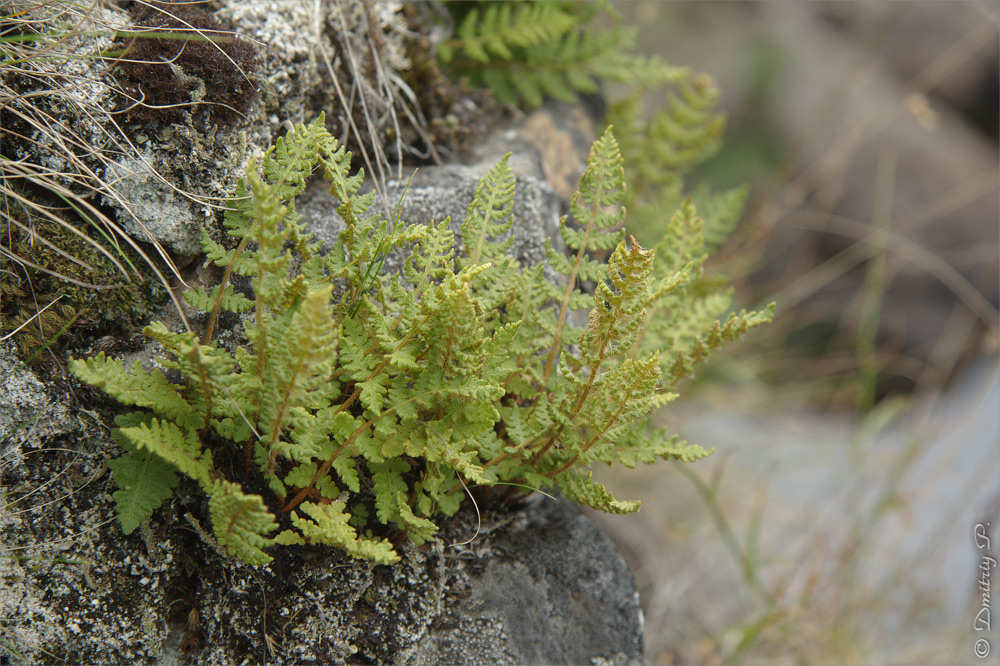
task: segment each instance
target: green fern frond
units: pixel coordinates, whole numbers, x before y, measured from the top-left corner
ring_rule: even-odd
[[[664,277],[681,270],[690,264],[692,269],[700,267],[707,258],[703,238],[703,220],[697,213],[690,200],[686,200],[676,212],[670,217],[663,237],[654,249],[659,260],[658,265],[660,277]]]
[[[630,53],[635,44],[636,30],[617,26],[590,26],[591,21],[600,13],[608,14],[616,23],[621,19],[606,5],[564,7],[558,3],[533,2],[516,5],[509,3],[485,3],[479,7],[473,6],[460,21],[455,37],[439,44],[437,54],[440,62],[468,78],[472,85],[489,87],[500,102],[512,104],[522,101],[529,106],[540,106],[546,95],[570,103],[576,102],[577,93],[596,93],[600,80],[652,87],[681,80],[687,72],[681,68],[671,67],[655,57],[642,57]]]
[[[734,230],[743,213],[749,189],[745,186],[736,187],[720,192],[713,192],[706,185],[696,189],[691,196],[691,200],[703,219],[703,234],[705,249],[712,250],[719,247]]]
[[[472,85],[489,87],[500,102],[513,105],[521,101],[531,107],[540,106],[546,96],[570,103],[576,102],[577,93],[592,93],[598,90],[598,79],[652,87],[680,79],[683,69],[668,66],[659,58],[638,56],[628,53],[634,46],[636,31],[623,28],[586,29],[579,25],[557,37],[535,44],[508,49],[509,57],[492,58],[486,51],[477,51],[477,57],[464,62],[457,59],[449,64],[470,79]]]
[[[300,464],[292,469],[283,480],[284,484],[291,487],[300,488],[308,487],[311,483],[318,470],[318,465],[314,462]],[[330,499],[336,499],[340,494],[340,490],[329,476],[324,474],[320,476],[315,485],[316,489],[319,490],[321,495]]]
[[[344,502],[336,500],[328,504],[319,504],[306,502],[300,505],[301,510],[312,520],[301,517],[295,512],[290,513],[292,523],[310,543],[331,545],[342,549],[357,558],[370,560],[377,564],[393,564],[401,559],[392,547],[391,543],[384,539],[372,540],[358,538],[357,531],[349,524],[350,514],[344,512],[346,506]]]
[[[209,511],[212,521],[213,533],[220,547],[224,548],[229,555],[238,557],[241,561],[254,566],[261,566],[273,561],[272,557],[263,552],[263,549],[275,544],[275,540],[264,536],[278,528],[273,516],[267,509],[259,496],[244,494],[239,485],[230,482],[217,480],[206,490],[209,494]]]
[[[172,495],[179,482],[174,468],[149,450],[139,451],[120,431],[114,430],[111,437],[126,451],[123,455],[109,461],[108,465],[118,489],[111,495],[115,502],[122,530],[126,535],[132,533],[140,524],[149,519],[157,508]],[[151,420],[149,415],[138,412],[117,416],[114,423],[120,428],[133,427]]]
[[[154,418],[147,418],[133,425],[120,427],[118,431],[135,449],[148,451],[198,482],[206,492],[212,487],[212,457],[210,451],[204,450],[195,430],[188,428],[182,428],[170,421],[164,421]]]
[[[566,236],[569,249],[577,251],[571,264],[548,246],[547,251],[550,265],[559,272],[567,276],[567,285],[561,299],[558,317],[553,335],[554,341],[543,373],[543,383],[547,382],[560,351],[566,318],[575,303],[573,297],[581,295],[576,286],[577,277],[583,275],[586,279],[599,280],[605,272],[601,265],[585,256],[585,251],[593,251],[606,246],[599,237],[610,234],[619,243],[625,231],[613,232],[608,230],[618,227],[624,218],[625,212],[620,206],[625,190],[623,163],[617,142],[609,126],[602,136],[593,145],[588,158],[587,167],[580,179],[578,191],[573,196],[570,207],[571,214],[583,227],[583,234]],[[560,221],[561,228],[568,224],[567,216]],[[619,207],[615,213],[607,209]]]
[[[556,477],[555,481],[561,491],[569,498],[579,503],[607,513],[622,515],[637,512],[642,504],[638,501],[619,501],[601,484],[593,480],[593,472],[588,472],[586,476],[575,472],[570,472]]]
[[[478,62],[489,63],[492,55],[507,60],[515,58],[511,48],[523,48],[538,45],[561,37],[577,26],[577,19],[566,12],[555,3],[535,3],[516,6],[507,2],[485,5],[482,12],[477,8],[472,8],[458,27],[456,39],[449,40],[438,45],[438,58],[445,63],[453,62],[459,50],[466,56]]]
[[[624,435],[616,442],[612,452],[620,463],[629,468],[635,468],[639,463],[654,464],[658,459],[667,460],[676,460],[687,463],[702,459],[712,454],[715,449],[707,450],[697,445],[679,442],[677,435],[667,436],[663,428],[651,433],[645,432],[645,422]]]
[[[71,359],[68,364],[70,371],[81,381],[99,388],[122,404],[148,408],[158,415],[183,427],[199,428],[204,427],[204,418],[180,393],[177,386],[169,382],[158,369],[148,372],[143,369],[140,361],[136,360],[127,372],[119,359],[108,359],[102,351],[94,357],[86,359]]]
[[[410,471],[411,467],[405,460],[389,459],[381,463],[369,461],[368,465],[371,472],[376,494],[375,506],[378,519],[384,524],[394,521],[415,543],[420,544],[431,538],[437,530],[437,526],[427,519],[415,515],[406,500],[408,485],[402,475]]]
[[[732,313],[724,325],[717,319],[710,329],[696,339],[690,351],[678,351],[673,363],[665,374],[670,377],[670,385],[691,374],[695,366],[704,362],[714,350],[729,342],[737,339],[750,330],[771,321],[775,311],[776,303],[771,303],[763,311]]]
[[[595,292],[595,301],[581,345],[581,352],[584,359],[593,364],[596,370],[605,359],[618,353],[620,348],[629,349],[637,338],[645,319],[645,307],[649,299],[649,280],[652,274],[655,252],[643,249],[632,237],[630,248],[622,241],[612,254],[608,263],[608,281],[601,280]]]
[[[515,180],[513,172],[507,163],[511,153],[507,153],[486,175],[478,184],[461,228],[464,251],[472,266],[478,266],[483,259],[488,260],[507,259],[506,255],[513,243],[512,236],[504,241],[493,240],[509,231],[513,221],[513,201],[515,189]]]
[[[203,312],[210,312],[216,301],[220,302],[223,310],[239,313],[248,311],[254,308],[254,302],[234,290],[232,285],[227,285],[220,298],[220,286],[216,285],[208,292],[202,287],[186,291],[183,296],[186,302],[194,308]]]

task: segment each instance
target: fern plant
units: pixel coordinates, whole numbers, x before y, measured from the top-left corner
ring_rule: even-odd
[[[187,292],[188,303],[210,314],[203,339],[153,323],[144,330],[169,353],[159,363],[184,377],[184,384],[172,383],[159,369],[129,368],[103,354],[69,363],[77,378],[140,410],[117,416],[115,438],[125,452],[110,465],[119,490],[113,493],[124,532],[131,532],[171,495],[183,473],[206,494],[214,539],[230,554],[254,566],[268,563],[272,545],[325,544],[382,564],[399,559],[393,542],[404,535],[419,544],[435,536],[435,516],[454,514],[472,487],[556,488],[580,503],[615,514],[636,511],[640,503],[618,500],[591,478],[590,465],[617,461],[629,467],[662,459],[697,460],[710,452],[645,428],[645,415],[676,396],[668,389],[717,347],[771,318],[773,307],[716,321],[710,309],[724,303],[685,291],[700,278],[705,255],[701,220],[687,203],[672,217],[668,233],[655,249],[645,249],[623,232],[625,181],[621,154],[610,127],[594,145],[561,233],[572,253],[548,252],[548,264],[563,278],[551,283],[540,265],[528,269],[507,255],[516,182],[505,157],[480,182],[461,227],[461,253],[447,223],[394,223],[371,213],[373,194],[358,194],[364,173],[351,174],[349,154],[326,132],[322,116],[310,125],[296,128],[264,157],[259,171],[251,165],[224,224],[238,245],[230,250],[203,235],[206,256],[227,270],[222,285]],[[321,168],[346,224],[337,251],[320,255],[295,213],[295,200],[316,166]],[[210,339],[220,310],[243,313],[246,345],[229,351]],[[400,275],[372,270],[388,250],[407,253]],[[236,292],[228,279],[234,273],[252,277],[253,297]],[[590,310],[586,327],[573,325],[572,311]],[[593,251],[613,249],[606,264],[593,259]],[[580,289],[584,280],[597,285],[593,295]]]
[[[539,2],[504,3],[486,2],[470,7],[458,20],[455,36],[437,45],[437,59],[454,72],[466,78],[473,87],[489,87],[499,101],[509,104],[523,103],[532,107],[541,105],[546,95],[572,103],[578,94],[598,92],[598,81],[615,81],[635,86],[653,87],[682,80],[687,76],[686,68],[672,67],[655,57],[642,57],[632,53],[637,30],[618,25],[597,27],[590,24],[600,13],[619,21],[617,13],[606,3]]]

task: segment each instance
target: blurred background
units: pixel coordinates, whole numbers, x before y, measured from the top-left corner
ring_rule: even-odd
[[[639,50],[711,75],[722,90],[721,105],[729,119],[721,153],[700,168],[695,180],[720,188],[750,184],[749,206],[732,241],[723,248],[713,267],[736,282],[735,308],[779,304],[775,321],[719,355],[656,420],[689,441],[717,450],[697,465],[607,471],[602,479],[619,498],[643,500],[642,512],[628,517],[594,516],[621,546],[636,573],[645,613],[649,663],[1000,663],[1000,610],[993,631],[976,631],[976,617],[984,602],[980,564],[1000,543],[1000,375],[998,367],[998,266],[1000,259],[1000,168],[998,161],[998,111],[1000,107],[1000,6],[995,2],[631,2],[616,4],[627,24],[639,26]],[[976,539],[977,524],[991,537],[992,550]]]

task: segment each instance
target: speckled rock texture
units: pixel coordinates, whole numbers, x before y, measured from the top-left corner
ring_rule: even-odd
[[[623,664],[642,663],[642,621],[637,592],[630,594],[635,582],[616,547],[598,527],[565,501],[538,500],[513,522],[490,537],[491,557],[465,560],[464,568],[470,579],[469,599],[447,611],[418,643],[402,651],[397,663],[428,665],[461,664]]]
[[[613,544],[597,526],[564,501],[538,498],[522,508],[495,508],[484,512],[480,536],[458,549],[445,545],[448,539],[476,532],[475,512],[463,511],[427,550],[405,547],[403,561],[396,566],[374,566],[350,560],[337,552],[295,552],[283,555],[264,570],[211,568],[210,577],[201,577],[200,624],[205,648],[198,656],[199,663],[224,664],[245,659],[253,663],[383,663],[425,665],[470,664],[543,664],[640,663],[642,651],[640,610],[632,576]]]
[[[17,361],[11,344],[0,342],[0,473],[3,495],[0,505],[0,654],[6,663],[133,663],[161,653],[168,633],[166,591],[174,561],[171,542],[155,539],[150,529],[138,540],[125,539],[118,530],[109,491],[113,490],[106,460],[114,447],[98,415],[76,408],[72,396],[51,390]]]

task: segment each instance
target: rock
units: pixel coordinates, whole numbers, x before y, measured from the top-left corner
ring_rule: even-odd
[[[504,664],[640,663],[642,654],[641,617],[632,576],[613,544],[597,526],[565,501],[531,501],[526,508],[485,510],[479,537],[457,550],[444,545],[446,540],[477,532],[474,511],[464,510],[429,548],[402,547],[403,561],[391,567],[353,561],[332,550],[282,554],[264,570],[213,564],[200,576],[199,609],[204,648],[198,663],[225,664],[244,659],[277,663]],[[274,653],[269,652],[261,635],[266,633],[274,640]]]
[[[469,598],[444,615],[417,644],[403,651],[397,662],[416,665],[477,664],[621,664],[642,663],[642,622],[634,580],[617,549],[600,528],[564,501],[536,501],[521,519],[492,539],[494,554],[482,563],[469,560],[466,566],[474,570]]]
[[[0,441],[3,447],[2,459],[6,465],[23,461],[20,447],[25,443],[43,441],[65,434],[69,431],[70,409],[65,400],[49,398],[43,383],[19,361],[14,344],[0,342],[0,384],[4,387],[0,394]]]
[[[80,174],[77,179],[101,194],[101,203],[115,210],[121,226],[141,241],[156,241],[175,254],[196,256],[200,251],[200,231],[233,191],[250,157],[260,157],[291,124],[309,123],[325,109],[328,123],[339,136],[348,124],[346,116],[331,109],[331,67],[341,77],[350,77],[357,68],[371,70],[370,50],[363,46],[369,20],[379,24],[370,31],[383,33],[382,67],[389,71],[406,66],[402,31],[405,27],[398,3],[378,2],[347,7],[331,0],[290,4],[281,0],[222,1],[211,16],[227,23],[243,42],[256,44],[257,64],[244,63],[228,72],[224,66],[210,72],[217,80],[205,80],[186,74],[181,66],[171,70],[179,85],[196,82],[198,91],[190,93],[193,106],[177,109],[178,103],[144,98],[141,118],[124,115],[122,97],[133,64],[126,57],[109,70],[108,61],[93,54],[115,50],[117,30],[141,30],[117,3],[105,3],[83,17],[53,15],[42,3],[29,9],[48,21],[39,30],[75,30],[86,36],[70,38],[66,51],[74,56],[61,63],[74,82],[56,95],[42,95],[40,104],[49,104],[48,112],[72,131],[70,136],[95,149],[73,158],[47,134],[34,142],[23,142],[11,147],[16,157],[48,165],[53,171]],[[242,112],[234,109],[231,120],[212,113],[213,103],[201,103],[206,91],[249,88],[251,83],[259,89],[259,98]],[[340,59],[328,67],[321,54],[340,54],[348,41],[357,56],[357,67],[348,73]],[[366,88],[370,104],[384,107],[372,82],[360,79],[352,82]],[[43,84],[59,85],[50,73],[34,77]],[[38,90],[26,89],[17,91],[38,101]],[[383,140],[384,127],[373,128],[372,139]],[[197,6],[183,10],[201,15],[205,12]],[[168,116],[157,118],[157,102]],[[145,95],[140,76],[139,91]],[[232,100],[238,107],[245,100]]]
[[[0,441],[4,441],[0,463],[0,480],[5,490],[0,506],[0,578],[0,624],[4,629],[0,657],[4,662],[29,664],[47,661],[132,663],[160,653],[167,629],[163,621],[167,575],[172,558],[168,542],[154,545],[121,535],[110,497],[111,483],[105,452],[114,447],[95,414],[73,408],[70,394],[57,394],[16,362],[10,342],[0,343],[0,409]]]

